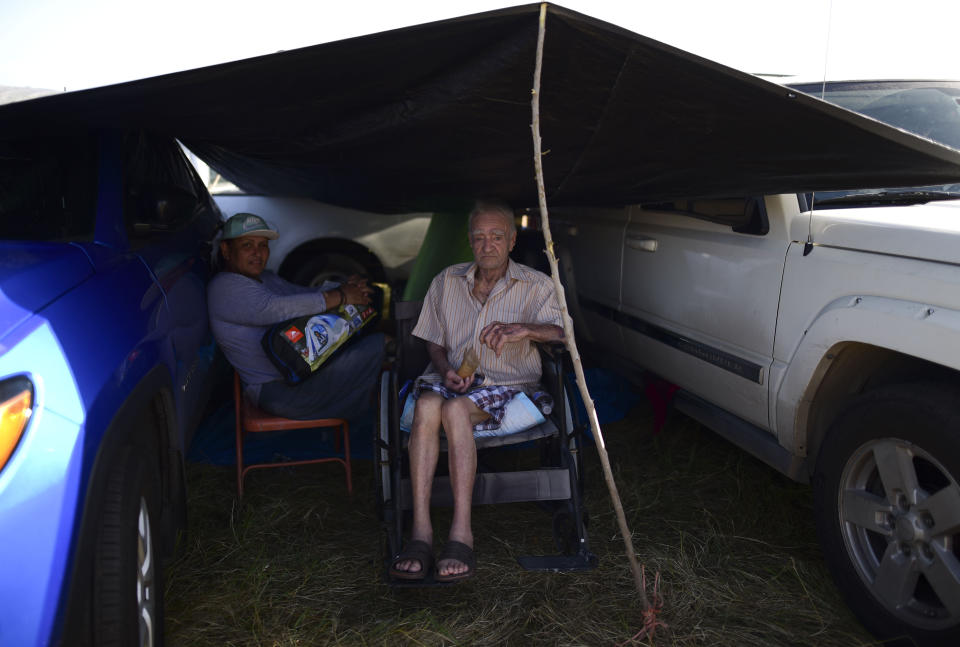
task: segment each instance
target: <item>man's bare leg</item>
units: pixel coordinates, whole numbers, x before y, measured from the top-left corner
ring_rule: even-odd
[[[441,408],[441,417],[448,444],[448,455],[450,478],[454,501],[454,510],[449,539],[461,542],[472,548],[474,543],[471,522],[472,497],[477,465],[477,452],[473,432],[473,426],[490,415],[481,410],[467,397],[458,397],[444,402]],[[468,571],[468,566],[457,560],[443,560],[437,563],[437,572],[441,575],[452,575]]]
[[[413,526],[411,530],[411,540],[421,540],[432,546],[433,533],[430,515],[430,500],[434,475],[439,454],[439,434],[441,422],[441,410],[444,400],[438,393],[425,391],[417,398],[408,450],[410,464],[413,505]],[[407,560],[396,563],[396,569],[413,573],[420,571],[424,566],[417,560]]]

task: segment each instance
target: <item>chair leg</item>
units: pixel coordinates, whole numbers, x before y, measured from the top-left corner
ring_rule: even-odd
[[[324,459],[320,462],[335,461],[342,462],[345,468],[348,494],[352,495],[353,491],[352,482],[352,469],[350,456],[349,424],[345,419],[341,424],[334,428],[334,435],[335,445],[338,449],[342,441],[344,455],[343,459],[333,457]],[[242,501],[243,494],[245,473],[250,469],[267,466],[256,464],[245,468],[243,461],[244,430],[238,429],[236,433],[236,459],[237,481],[237,493],[238,501]],[[284,467],[305,464],[318,461],[295,461],[283,463]]]
[[[238,501],[242,501],[243,491],[243,481],[244,477],[243,466],[243,430],[237,432],[236,443],[236,459],[237,481],[237,491]]]
[[[353,491],[352,486],[352,474],[350,454],[349,424],[345,419],[340,428],[343,435],[344,457],[348,494],[352,495]]]

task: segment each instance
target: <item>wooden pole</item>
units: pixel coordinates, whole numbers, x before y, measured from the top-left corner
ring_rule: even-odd
[[[566,306],[565,291],[559,277],[558,264],[550,231],[543,176],[541,138],[539,124],[539,108],[540,86],[547,3],[541,3],[534,83],[532,94],[532,126],[537,187],[542,230],[546,245],[546,250],[557,299],[561,309],[566,347],[570,353],[579,390],[586,409],[592,433],[596,443],[605,478],[636,585],[641,597],[642,609],[646,612],[650,607],[645,589],[643,572],[637,560],[622,504],[612,473],[607,452],[594,405],[587,387],[579,354],[574,337],[573,323]]]

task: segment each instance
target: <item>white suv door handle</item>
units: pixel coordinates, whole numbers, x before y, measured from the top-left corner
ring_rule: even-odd
[[[636,250],[650,252],[656,252],[658,245],[657,239],[641,236],[626,236],[626,245],[631,248]]]

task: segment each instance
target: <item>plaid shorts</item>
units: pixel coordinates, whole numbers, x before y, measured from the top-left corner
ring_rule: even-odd
[[[430,381],[418,380],[413,394],[414,400],[424,391],[432,391],[439,394],[447,400],[462,396],[468,397],[478,408],[490,415],[490,417],[474,425],[474,431],[491,431],[499,428],[505,414],[505,406],[521,391],[508,386],[474,386],[464,394],[458,393],[450,390],[443,383]],[[474,384],[480,381],[479,375]]]

